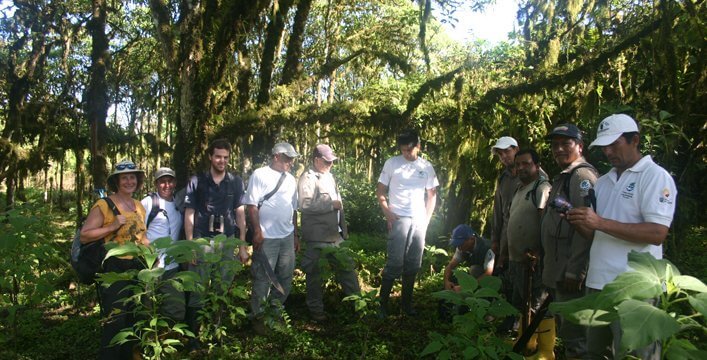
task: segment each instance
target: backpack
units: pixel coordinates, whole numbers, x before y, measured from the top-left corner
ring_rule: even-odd
[[[161,211],[159,197],[156,192],[152,192],[148,194],[150,196],[152,205],[151,210],[147,217],[146,225],[146,229],[149,228],[150,224],[159,213]]]
[[[534,186],[531,190],[527,192],[525,197],[526,199],[531,198],[533,204],[536,209],[538,205],[537,194],[537,190],[540,184],[545,183],[549,183],[548,179],[547,181],[543,176],[540,176],[535,182]]]
[[[107,253],[104,244],[104,238],[85,244],[80,243],[80,233],[83,226],[83,221],[76,231],[72,242],[71,255],[70,261],[73,268],[76,272],[80,283],[90,285],[94,283],[96,279],[96,274],[101,271],[103,261]],[[119,211],[114,203],[110,198],[107,197],[100,200],[105,201],[115,216],[120,215]]]

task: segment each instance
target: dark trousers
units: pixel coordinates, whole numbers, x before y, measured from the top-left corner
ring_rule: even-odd
[[[99,291],[101,310],[101,316],[105,322],[102,329],[101,342],[101,348],[99,352],[98,358],[102,360],[113,359],[117,360],[128,359],[132,359],[132,350],[137,341],[130,341],[120,345],[110,346],[110,343],[114,336],[126,328],[132,328],[135,323],[134,304],[127,304],[123,301],[133,294],[127,287],[136,284],[134,280],[128,281],[119,281],[112,284],[108,287],[104,287],[99,284]],[[103,272],[113,272],[118,273],[125,272],[132,269],[140,269],[141,265],[139,261],[132,259],[128,260],[111,257],[104,262],[103,268]],[[119,310],[116,314],[113,312]]]

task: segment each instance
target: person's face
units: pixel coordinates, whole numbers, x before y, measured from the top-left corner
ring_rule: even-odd
[[[171,200],[174,194],[174,190],[176,186],[176,179],[171,176],[163,176],[155,181],[157,192],[160,197],[167,200]]]
[[[473,235],[472,237],[469,237],[459,248],[461,251],[466,252],[472,252],[475,246],[476,239]]]
[[[294,158],[288,156],[283,153],[274,155],[272,164],[272,168],[277,171],[282,172],[290,172],[292,168],[294,162]]]
[[[516,147],[511,146],[505,149],[495,149],[495,151],[501,162],[505,167],[511,167],[513,166],[515,154],[518,152],[518,148]]]
[[[134,173],[126,173],[122,174],[118,174],[118,192],[133,194],[137,189],[137,183],[138,185],[137,175]]]
[[[333,161],[328,161],[322,157],[315,157],[314,160],[314,166],[316,171],[320,173],[329,173],[333,165]]]
[[[528,184],[533,181],[537,179],[538,175],[538,165],[533,162],[531,155],[526,153],[515,157],[515,165],[516,173],[519,178],[524,184]]]
[[[551,146],[552,154],[557,164],[563,168],[568,166],[582,156],[583,144],[578,142],[576,139],[564,136],[554,136],[551,140]]]
[[[621,171],[628,169],[636,163],[640,157],[640,153],[638,150],[638,138],[634,137],[632,142],[628,143],[626,139],[621,135],[616,141],[609,145],[602,147],[602,151],[611,165]]]
[[[226,167],[228,163],[230,152],[226,149],[213,148],[213,154],[209,155],[209,159],[211,164],[211,167],[215,172],[220,173],[225,172]]]
[[[401,153],[406,160],[410,161],[414,161],[417,159],[420,148],[420,144],[415,144],[417,145],[401,145],[400,148]]]

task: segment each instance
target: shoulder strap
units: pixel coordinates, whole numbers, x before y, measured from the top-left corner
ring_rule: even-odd
[[[563,182],[563,186],[562,190],[567,199],[571,201],[570,196],[570,183],[571,179],[577,170],[581,168],[594,168],[590,164],[582,163],[575,167],[564,177]],[[585,198],[585,206],[593,206],[594,209],[596,209],[596,198],[593,189],[590,189],[589,193]]]
[[[534,185],[532,189],[530,190],[529,194],[531,198],[533,205],[534,205],[536,209],[538,205],[537,196],[537,190],[540,184],[545,182],[549,182],[542,176],[536,180]],[[528,194],[526,194],[526,201],[528,197]]]
[[[286,172],[282,172],[282,173],[275,188],[270,192],[264,196],[264,197],[258,204],[258,208],[260,208],[265,201],[266,201],[274,195],[278,191],[286,176]]]
[[[197,172],[197,187],[196,192],[198,195],[198,211],[206,211],[207,209],[206,203],[208,196],[208,180],[206,175],[202,172]]]
[[[148,228],[150,224],[161,210],[160,205],[159,199],[158,195],[154,192],[152,192],[148,195],[150,195],[152,204],[151,210],[148,216],[146,224],[146,228]]]
[[[120,215],[120,212],[114,202],[108,197],[103,198],[103,200],[106,201],[106,202],[108,206],[111,210],[115,216]]]

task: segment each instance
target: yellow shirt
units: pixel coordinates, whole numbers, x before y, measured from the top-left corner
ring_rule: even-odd
[[[126,223],[115,232],[110,234],[105,237],[105,242],[116,241],[120,246],[129,241],[139,244],[146,235],[145,217],[146,213],[145,209],[139,201],[133,199],[136,211],[120,211],[120,214],[126,217]],[[107,202],[101,200],[96,202],[93,207],[99,207],[104,218],[102,227],[106,227],[115,221],[115,217],[112,211],[108,206]]]

